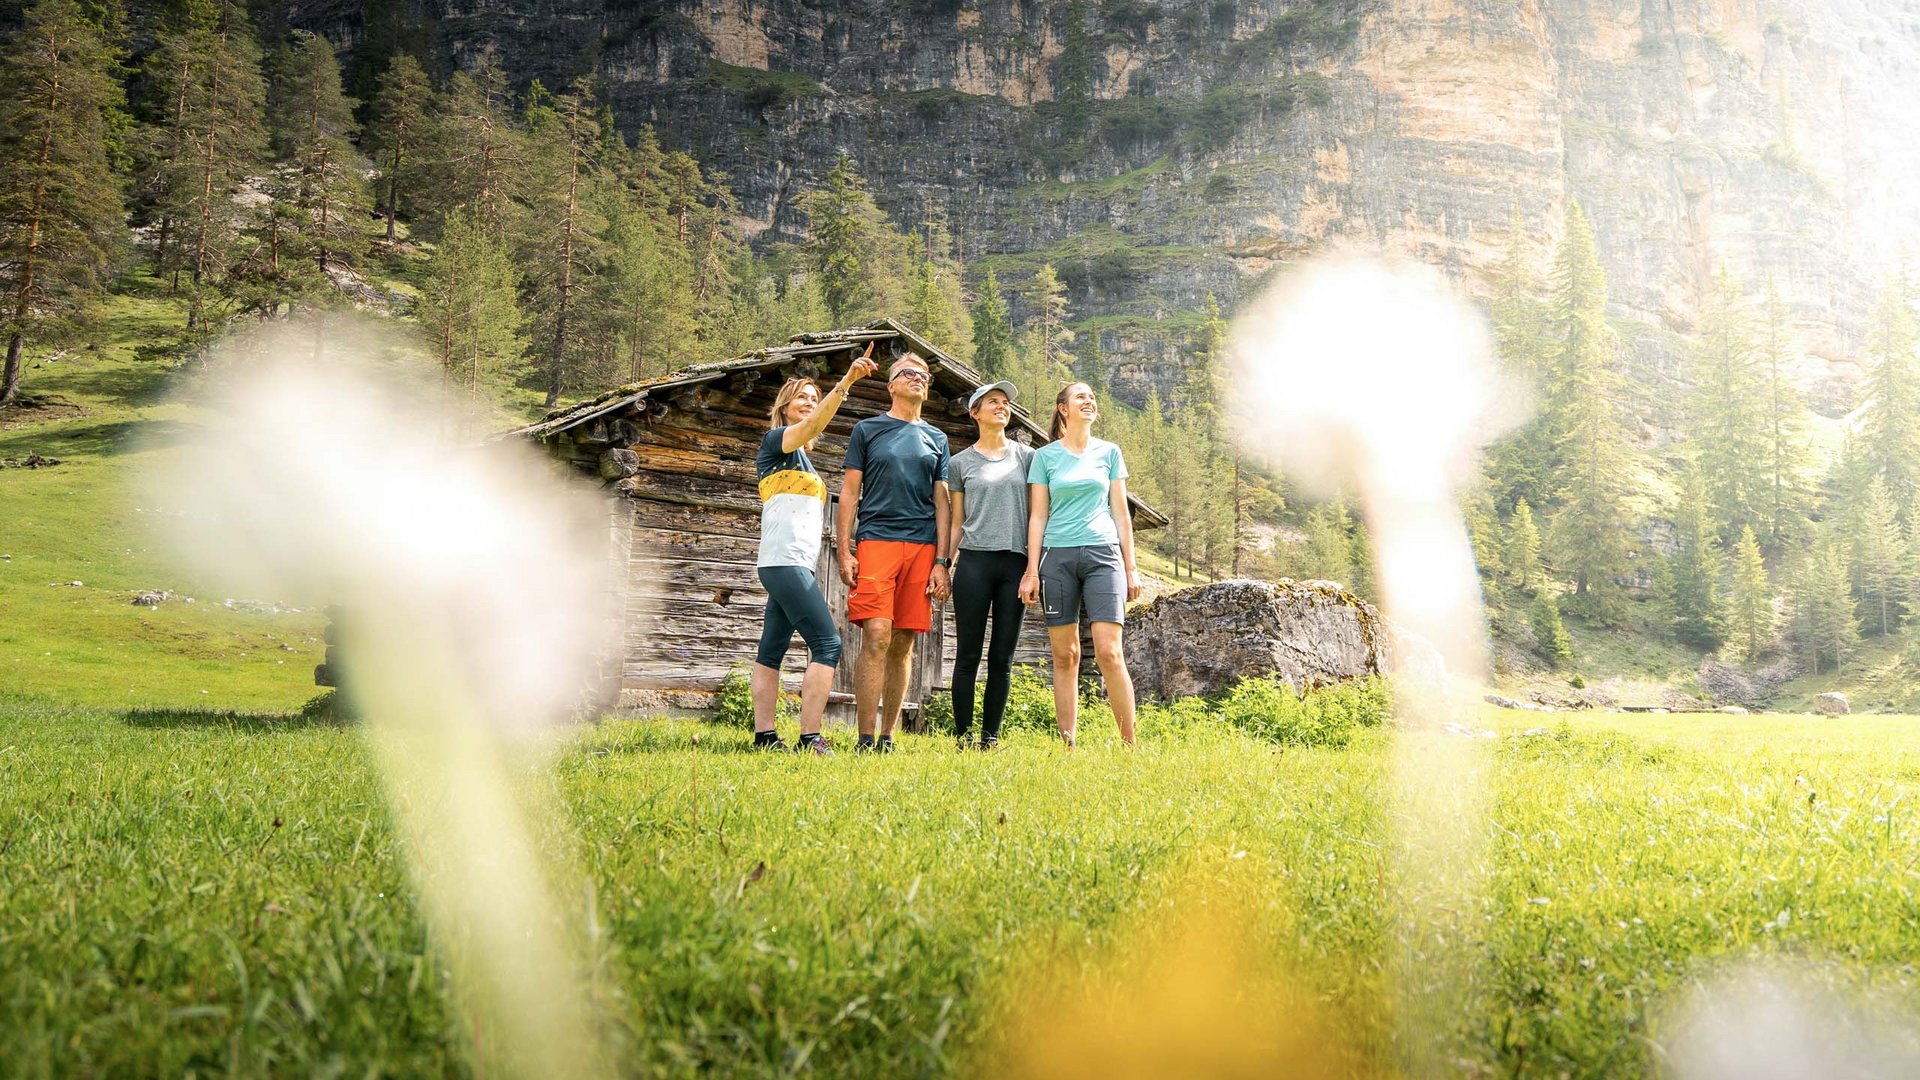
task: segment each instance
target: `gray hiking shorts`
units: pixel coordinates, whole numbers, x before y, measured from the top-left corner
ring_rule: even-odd
[[[1041,604],[1046,624],[1050,627],[1077,624],[1084,606],[1089,621],[1123,624],[1126,593],[1126,577],[1118,546],[1113,544],[1047,548],[1043,550],[1040,567]]]

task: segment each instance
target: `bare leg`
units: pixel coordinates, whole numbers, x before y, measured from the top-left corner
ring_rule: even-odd
[[[863,623],[855,676],[856,725],[860,736],[874,735],[877,721],[877,707],[880,702],[892,634],[892,620],[872,617]]]
[[[777,709],[780,684],[780,674],[778,670],[756,662],[751,669],[750,682],[750,695],[754,716],[754,729],[756,733],[775,730],[776,725]]]
[[[1073,744],[1077,728],[1077,681],[1081,655],[1078,624],[1071,624],[1066,626],[1048,626],[1048,633],[1052,657],[1052,683],[1057,722],[1060,732],[1069,745]]]
[[[910,676],[912,656],[918,633],[903,630],[893,633],[886,660],[886,676],[884,692],[884,711],[881,723],[881,735],[892,735],[899,721]]]
[[[1121,738],[1130,746],[1134,741],[1135,696],[1130,674],[1126,666],[1122,642],[1122,624],[1095,621],[1092,625],[1092,638],[1098,667],[1101,673],[1107,695]]]
[[[806,670],[802,683],[801,735],[817,734],[821,727],[824,709],[828,701],[836,671],[836,667],[811,662]]]

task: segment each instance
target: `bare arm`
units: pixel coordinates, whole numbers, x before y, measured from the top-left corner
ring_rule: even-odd
[[[957,548],[964,519],[964,492],[948,489],[947,505],[936,555],[957,559]],[[936,518],[940,517],[938,506],[936,508]]]
[[[812,414],[805,420],[785,428],[782,435],[782,453],[789,453],[811,442],[822,433],[845,402],[852,383],[877,371],[877,365],[870,358],[874,346],[870,342],[866,354],[856,359],[839,381],[826,395]]]
[[[1027,568],[1020,584],[1020,595],[1022,602],[1031,605],[1037,603],[1039,598],[1038,578],[1042,547],[1049,509],[1049,490],[1047,484],[1029,484],[1030,509],[1028,527]]]
[[[1133,543],[1133,531],[1124,478],[1114,478],[1110,486],[1110,508],[1115,524],[1121,556],[1127,579],[1127,598],[1129,602],[1137,599],[1142,591],[1136,568]]]
[[[950,488],[945,480],[934,482],[934,512],[936,528],[936,556],[945,558],[950,550],[948,546],[953,517],[949,506]],[[937,600],[945,602],[949,592],[951,578],[948,567],[935,565],[930,573],[928,592]]]
[[[836,516],[836,542],[841,577],[846,586],[853,587],[857,571],[853,545],[853,534],[861,485],[862,470],[848,469],[843,474],[842,488]]]

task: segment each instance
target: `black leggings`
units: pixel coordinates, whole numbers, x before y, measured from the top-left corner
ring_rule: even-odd
[[[951,679],[956,735],[965,738],[971,731],[976,678],[991,615],[992,639],[985,693],[981,736],[986,742],[998,739],[1009,694],[1012,660],[1025,610],[1019,598],[1019,584],[1027,565],[1027,557],[1017,551],[959,551],[952,583],[952,602],[957,634],[955,668]]]

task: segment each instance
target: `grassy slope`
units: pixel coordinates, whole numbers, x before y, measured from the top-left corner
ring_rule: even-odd
[[[96,349],[75,349],[52,361],[31,360],[24,385],[30,393],[50,400],[48,407],[0,415],[0,458],[24,458],[29,452],[63,460],[53,469],[0,469],[0,555],[0,637],[0,687],[73,703],[289,708],[313,695],[312,670],[324,652],[319,614],[244,614],[223,608],[228,597],[201,589],[175,571],[156,532],[164,511],[146,489],[146,477],[167,465],[167,443],[192,429],[193,410],[166,395],[183,362],[178,340],[183,311],[150,282],[136,279],[128,292],[111,297]],[[152,609],[132,606],[135,591],[169,589],[182,598]]]
[[[1349,750],[1282,753],[1212,725],[1159,735],[1127,754],[1096,728],[1073,758],[1024,732],[996,756],[956,754],[942,738],[911,738],[893,759],[773,760],[744,754],[742,733],[674,722],[616,722],[581,731],[559,770],[605,939],[602,986],[636,1072],[773,1076],[808,1065],[825,1076],[979,1074],[1008,1011],[1032,1007],[1034,962],[1068,985],[1139,925],[1180,926],[1207,889],[1238,889],[1233,918],[1273,967],[1290,971],[1364,1061],[1387,1060],[1382,863],[1386,738],[1369,738]],[[466,1073],[365,754],[354,730],[278,718],[64,708],[0,704],[0,972],[0,1057],[15,1075],[175,1075],[188,1071]],[[1920,792],[1920,735],[1907,722],[1873,717],[1812,726],[1773,718],[1577,718],[1553,735],[1520,737],[1516,718],[1489,714],[1510,733],[1493,745],[1493,868],[1474,977],[1451,1014],[1463,1071],[1600,1077],[1645,1072],[1662,1038],[1658,1005],[1720,961],[1775,955],[1846,958],[1830,977],[1914,999],[1910,956],[1920,945],[1920,829],[1904,809]]]
[[[31,452],[63,462],[47,469],[0,468],[0,642],[0,690],[77,704],[289,709],[315,695],[312,668],[324,657],[323,616],[314,610],[255,614],[227,608],[225,600],[276,602],[276,597],[230,597],[185,577],[167,552],[161,529],[168,508],[158,503],[150,479],[168,468],[174,442],[191,434],[199,418],[191,394],[202,369],[183,340],[184,306],[151,278],[135,275],[107,300],[93,347],[30,355],[24,388],[45,406],[0,414],[0,458],[24,459]],[[502,428],[539,412],[538,393],[519,387],[492,387],[491,423]],[[142,590],[170,590],[177,598],[152,609],[132,605],[132,596]],[[409,266],[400,265],[380,286],[404,293]]]

